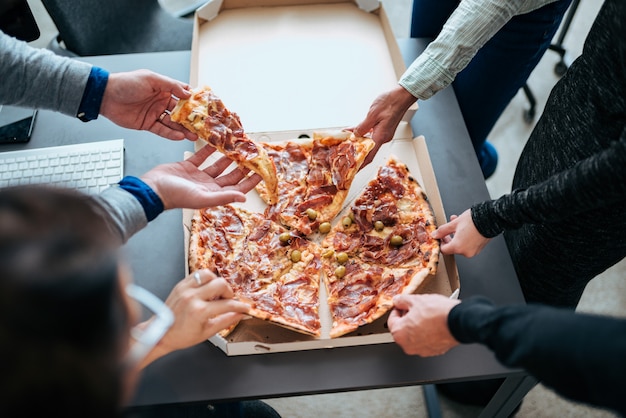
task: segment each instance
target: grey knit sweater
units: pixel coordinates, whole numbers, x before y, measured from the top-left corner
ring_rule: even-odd
[[[48,50],[33,48],[26,43],[0,32],[0,104],[6,104],[57,111],[75,117],[79,108],[92,65],[74,59],[58,56]],[[133,195],[118,187],[111,187],[96,198],[102,205],[109,216],[110,225],[122,242],[126,242],[131,236],[147,225],[147,219],[143,208]]]
[[[472,217],[480,233],[489,238],[503,232],[527,301],[538,302],[573,308],[578,302],[586,284],[594,277],[626,256],[626,41],[626,1],[606,0],[586,40],[583,52],[552,91],[543,114],[528,141],[518,163],[513,183],[513,192],[496,200],[477,204],[472,207]]]
[[[76,116],[92,65],[73,59],[56,55],[49,50],[34,48],[23,42],[0,32],[0,103],[35,108],[53,110],[72,116]]]

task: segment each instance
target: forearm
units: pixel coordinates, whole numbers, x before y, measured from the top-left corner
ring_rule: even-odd
[[[477,229],[484,237],[491,238],[506,230],[516,229],[527,223],[534,224],[555,222],[570,218],[578,214],[624,201],[626,192],[626,129],[620,140],[616,141],[607,149],[577,164],[570,169],[555,175],[543,182],[523,190],[517,190],[496,200],[479,203],[472,207],[472,218]]]
[[[68,58],[58,56],[48,50],[33,48],[26,43],[18,40],[0,32],[0,73],[3,79],[0,88],[0,102],[20,106],[53,110],[72,116],[76,116],[92,66],[86,63]]]
[[[626,320],[588,315],[577,314],[572,311],[547,307],[522,305],[497,308],[485,298],[471,298],[454,307],[450,313],[448,323],[453,336],[462,343],[481,343],[489,347],[500,361],[507,366],[523,368],[547,385],[563,395],[581,401],[616,409],[622,413],[626,412],[626,401],[621,392],[621,381],[626,372],[626,362],[622,361],[626,349]]]
[[[504,2],[496,0],[463,0],[452,14],[435,40],[429,44],[426,50],[414,61],[401,78],[399,84],[420,100],[428,99],[437,92],[452,83],[458,73],[465,68],[480,48],[490,39],[515,15],[529,12],[556,0],[536,0],[532,1],[514,0]]]
[[[104,212],[112,231],[119,236],[121,243],[124,243],[147,225],[148,221],[144,210],[137,198],[127,191],[117,186],[112,186],[101,193],[96,198],[104,209]]]

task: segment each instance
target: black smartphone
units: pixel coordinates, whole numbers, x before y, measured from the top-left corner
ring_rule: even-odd
[[[12,106],[0,105],[0,144],[5,144],[24,143],[29,141],[30,139],[37,112],[36,110]]]

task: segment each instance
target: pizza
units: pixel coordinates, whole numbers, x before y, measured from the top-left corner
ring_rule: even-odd
[[[259,183],[256,189],[263,200],[269,205],[264,213],[267,217],[306,235],[316,232],[322,227],[322,232],[328,232],[331,222],[341,210],[345,201],[354,178],[362,166],[365,159],[376,143],[370,138],[356,137],[352,132],[344,131],[335,132],[314,132],[312,138],[280,143],[268,143],[264,145],[276,168],[278,183],[278,198],[275,203],[271,203],[271,195],[265,183]]]
[[[426,278],[436,273],[439,256],[439,241],[430,236],[436,228],[435,219],[426,195],[416,180],[411,176],[407,167],[392,156],[378,171],[376,178],[370,181],[363,191],[324,239],[322,245],[324,249],[322,261],[329,306],[333,322],[329,337],[334,338],[352,331],[379,318],[393,307],[392,298],[397,294],[415,292]]]
[[[228,110],[222,101],[213,91],[210,87],[193,90],[191,98],[179,100],[170,115],[171,120],[182,125],[238,164],[258,174],[263,179],[267,192],[266,199],[273,204],[277,199],[277,184],[276,169],[273,161],[268,155],[263,145],[255,142],[245,133],[238,115]]]
[[[342,336],[381,317],[393,307],[392,298],[397,294],[415,292],[430,277],[436,273],[439,256],[439,242],[430,236],[436,225],[434,215],[425,193],[404,164],[392,156],[378,171],[376,175],[340,216],[335,216],[330,230],[309,237],[268,217],[266,212],[253,212],[238,206],[228,205],[195,211],[191,225],[188,263],[191,271],[206,268],[227,280],[232,287],[237,298],[250,304],[250,315],[317,338],[321,337],[323,320],[319,312],[331,312],[329,338]],[[284,174],[294,185],[303,183],[310,171],[293,168],[311,163],[303,155],[303,148],[295,142],[288,142],[280,146],[281,157],[292,161],[292,165],[277,164],[289,168]],[[320,298],[322,285],[328,298]]]
[[[231,205],[197,210],[192,219],[189,252],[189,270],[209,269],[229,283],[238,299],[250,304],[249,316],[270,321],[291,329],[314,336],[320,336],[319,301],[320,249],[318,244],[291,233],[287,229],[262,215]]]

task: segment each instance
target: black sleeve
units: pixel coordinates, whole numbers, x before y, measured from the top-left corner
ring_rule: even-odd
[[[626,417],[626,396],[624,392],[623,380],[626,375],[626,320],[587,314],[579,314],[569,310],[536,305],[527,305],[496,307],[486,298],[474,297],[463,301],[450,312],[448,324],[454,337],[462,343],[483,343],[492,350],[500,362],[509,367],[523,368],[543,383],[565,397],[603,407],[613,409]]]
[[[487,238],[495,237],[506,230],[516,229],[527,223],[535,224],[559,221],[579,213],[592,210],[599,207],[605,207],[615,202],[622,201],[626,192],[626,182],[622,179],[626,178],[626,129],[623,130],[619,140],[613,142],[610,147],[593,156],[581,161],[570,169],[555,175],[543,182],[524,189],[518,189],[496,200],[481,202],[471,207],[472,220],[480,233]]]

